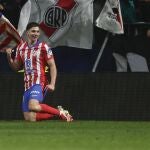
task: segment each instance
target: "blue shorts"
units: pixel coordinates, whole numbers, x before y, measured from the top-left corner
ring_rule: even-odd
[[[29,112],[30,111],[29,108],[29,102],[31,99],[35,99],[40,102],[44,101],[43,100],[43,95],[42,88],[40,84],[36,84],[34,85],[24,92],[22,103],[22,111],[25,112]]]

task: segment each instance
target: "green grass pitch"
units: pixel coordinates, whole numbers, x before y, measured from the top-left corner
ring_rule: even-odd
[[[50,120],[52,121],[36,122],[14,121],[0,121],[0,150],[150,150],[150,122],[144,122],[110,121],[75,121],[71,123],[63,122],[64,121]]]

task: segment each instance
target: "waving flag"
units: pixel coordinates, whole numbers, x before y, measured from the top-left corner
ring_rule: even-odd
[[[21,39],[21,38],[17,31],[14,27],[5,16],[1,13],[0,14],[0,52],[5,52],[5,49],[9,47],[9,48],[13,48],[17,46],[20,43]]]
[[[21,11],[20,16],[18,27],[18,30],[21,36],[24,32],[26,27],[29,22],[37,22],[39,23],[42,30],[42,34],[41,39],[48,43],[51,47],[62,46],[67,46],[81,48],[90,49],[92,48],[93,34],[93,0],[40,0],[28,0],[26,4],[23,7]]]
[[[120,1],[118,0],[106,0],[105,4],[101,12],[96,21],[96,26],[103,29],[113,33],[120,34],[124,33],[123,24],[121,12],[120,5]]]

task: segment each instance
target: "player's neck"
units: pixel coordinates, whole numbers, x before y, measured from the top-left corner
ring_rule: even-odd
[[[28,46],[30,47],[34,46],[37,42],[38,41],[28,41]]]

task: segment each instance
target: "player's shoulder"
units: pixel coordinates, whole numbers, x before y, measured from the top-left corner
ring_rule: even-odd
[[[23,46],[24,48],[26,44],[27,45],[26,41],[23,41],[23,40],[18,44],[17,48],[19,51],[23,49]]]
[[[41,45],[44,47],[49,47],[47,43],[45,42],[41,42]]]
[[[49,45],[45,42],[40,42],[40,44],[39,44],[41,48],[41,50],[46,50],[51,49]]]
[[[18,45],[18,47],[19,47],[26,42],[24,41],[22,39]]]

